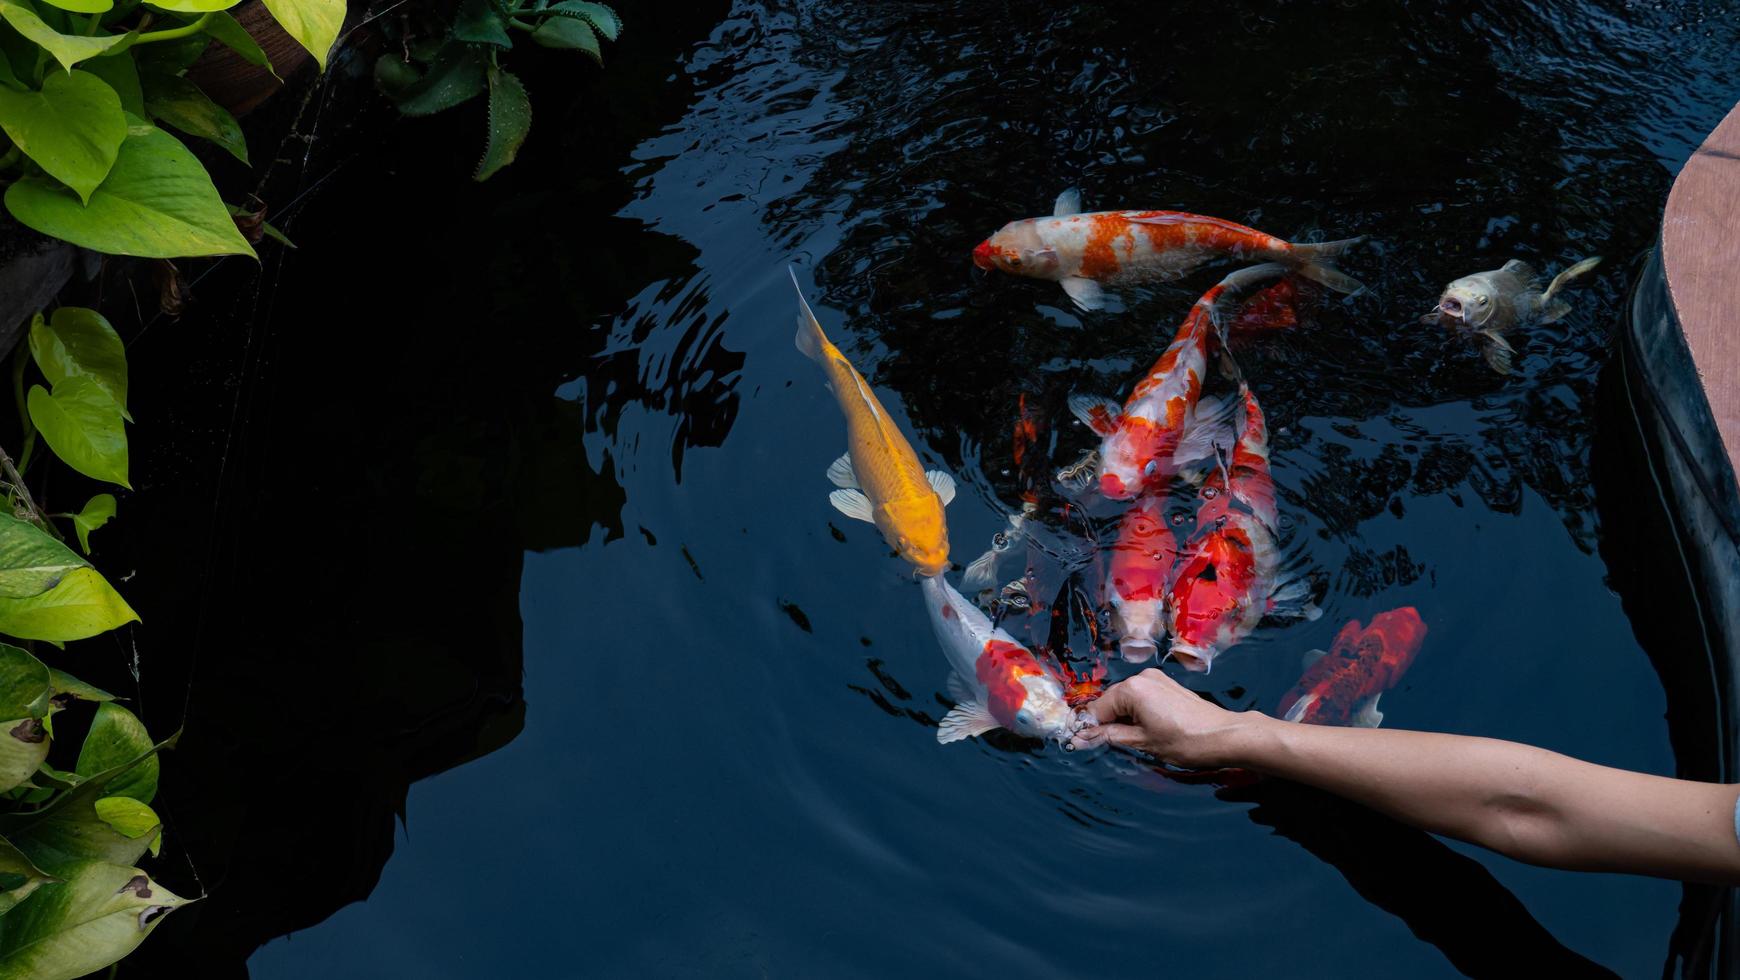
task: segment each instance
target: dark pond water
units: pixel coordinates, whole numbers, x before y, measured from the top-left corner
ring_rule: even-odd
[[[829,509],[823,469],[843,448],[843,422],[817,371],[793,348],[787,264],[923,457],[962,485],[948,516],[958,562],[977,554],[1020,500],[1010,441],[1019,398],[1038,410],[1053,466],[1090,445],[1063,405],[1072,390],[1122,394],[1217,271],[1131,296],[1125,313],[1076,315],[1054,285],[976,274],[967,253],[984,234],[1079,185],[1089,207],[1170,207],[1227,217],[1291,238],[1373,236],[1346,265],[1371,291],[1314,308],[1298,331],[1250,345],[1240,359],[1268,413],[1289,552],[1327,588],[1319,621],[1265,629],[1192,683],[1230,705],[1268,709],[1344,621],[1411,603],[1431,629],[1415,667],[1384,703],[1390,725],[1514,738],[1617,767],[1707,775],[1671,749],[1665,692],[1610,581],[1592,473],[1597,384],[1638,258],[1651,244],[1672,173],[1740,92],[1740,21],[1732,4],[1331,4],[746,4],[637,24],[601,82],[564,103],[562,70],[532,70],[538,122],[525,158],[481,189],[464,182],[481,118],[420,121],[351,151],[336,108],[309,110],[321,158],[302,157],[287,226],[302,248],[234,289],[217,277],[195,313],[134,340],[144,478],[130,544],[141,565],[138,607],[164,624],[142,659],[144,707],[156,726],[188,722],[164,788],[187,869],[212,896],[160,933],[132,970],[185,958],[261,977],[988,975],[1366,976],[1676,971],[1682,887],[1674,883],[1538,870],[1407,830],[1343,803],[1280,785],[1232,793],[1136,780],[1115,756],[1078,758],[1008,738],[937,745],[946,668],[909,575],[871,532]],[[1608,257],[1563,322],[1527,332],[1514,378],[1495,377],[1472,350],[1416,323],[1445,281],[1516,257],[1552,270],[1590,253]]]

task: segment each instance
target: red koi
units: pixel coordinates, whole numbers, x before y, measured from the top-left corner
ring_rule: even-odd
[[[1280,700],[1276,713],[1289,721],[1325,725],[1356,725],[1376,728],[1384,718],[1377,706],[1382,693],[1394,687],[1411,665],[1428,631],[1414,606],[1378,613],[1367,627],[1353,619],[1337,635],[1328,654],[1318,651],[1296,684]]]

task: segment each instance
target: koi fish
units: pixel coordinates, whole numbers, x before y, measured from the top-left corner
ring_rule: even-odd
[[[1103,439],[1097,457],[1097,478],[1101,493],[1112,500],[1132,499],[1144,490],[1163,490],[1181,467],[1213,455],[1215,443],[1227,443],[1226,422],[1236,406],[1215,399],[1199,400],[1210,347],[1217,335],[1225,303],[1254,284],[1282,274],[1286,268],[1276,262],[1241,269],[1229,275],[1199,298],[1177,331],[1170,345],[1136,386],[1121,409],[1113,400],[1078,394],[1068,399],[1073,414]]]
[[[1428,630],[1414,607],[1405,607],[1376,614],[1368,627],[1353,619],[1337,635],[1328,654],[1318,649],[1307,654],[1304,674],[1280,701],[1276,712],[1286,720],[1311,724],[1378,727],[1384,717],[1377,704],[1382,693],[1394,687],[1413,661]]]
[[[1275,539],[1278,519],[1275,490],[1269,464],[1266,424],[1261,410],[1248,385],[1241,383],[1242,427],[1228,466],[1211,474],[1201,487],[1197,530],[1185,547],[1166,593],[1165,617],[1172,636],[1171,653],[1188,671],[1208,672],[1216,655],[1248,637],[1266,615],[1317,617],[1306,582],[1281,579],[1279,547]]]
[[[1277,262],[1342,294],[1360,292],[1362,285],[1333,266],[1331,261],[1363,238],[1312,244],[1295,244],[1223,219],[1173,211],[1118,211],[1080,214],[1080,191],[1071,188],[1057,198],[1052,216],[1012,221],[973,249],[973,261],[979,268],[1059,282],[1075,304],[1085,310],[1099,310],[1105,305],[1104,285],[1173,281],[1218,256]]]
[[[1600,263],[1600,256],[1582,260],[1563,270],[1542,291],[1539,278],[1531,266],[1519,260],[1511,260],[1499,269],[1473,274],[1453,281],[1446,287],[1433,311],[1421,319],[1428,323],[1441,321],[1470,330],[1481,343],[1483,356],[1489,366],[1500,374],[1511,372],[1514,349],[1503,334],[1525,321],[1554,322],[1570,312],[1571,306],[1556,296],[1569,281],[1590,271]]]
[[[1163,609],[1168,581],[1178,553],[1178,542],[1164,514],[1163,495],[1149,494],[1142,497],[1123,516],[1110,561],[1108,595],[1119,636],[1119,650],[1126,662],[1140,663],[1155,655],[1166,631]]]
[[[821,366],[847,422],[848,450],[827,468],[827,478],[838,488],[830,494],[830,503],[846,517],[875,524],[888,544],[925,576],[939,576],[950,567],[948,539],[944,508],[955,496],[954,479],[940,470],[925,471],[913,449],[884,410],[861,375],[825,335],[792,272],[800,306],[796,337],[797,349]]]
[[[939,575],[924,578],[921,584],[933,628],[953,669],[949,689],[958,702],[942,719],[936,738],[943,744],[986,733],[1000,727],[1022,735],[1054,740],[1071,749],[1073,735],[1092,720],[1069,707],[1061,677],[1005,631],[993,625],[984,613]]]

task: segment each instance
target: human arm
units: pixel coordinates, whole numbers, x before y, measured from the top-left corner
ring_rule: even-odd
[[[1231,712],[1208,702],[1151,668],[1111,688],[1089,707],[1101,724],[1093,736],[1186,768],[1238,767],[1307,784],[1350,799],[1428,831],[1478,844],[1525,862],[1568,869],[1635,873],[1685,880],[1740,884],[1740,844],[1735,831],[1736,786],[1679,780],[1599,766],[1534,747],[1487,738],[1395,730],[1340,728],[1283,722],[1256,712]]]

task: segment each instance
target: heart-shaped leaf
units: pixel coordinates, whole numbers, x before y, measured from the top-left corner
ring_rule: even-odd
[[[35,525],[0,511],[0,598],[28,598],[45,593],[57,585],[67,573],[90,564]]]
[[[107,770],[121,766],[146,754],[153,744],[142,722],[129,710],[115,703],[102,703],[98,708],[75,765],[75,774],[88,779]],[[102,795],[130,797],[147,804],[155,797],[160,763],[154,756],[146,755],[141,761],[110,781]]]
[[[128,487],[128,451],[121,408],[98,383],[86,377],[74,376],[65,379],[51,392],[39,385],[32,385],[27,398],[28,411],[32,422],[55,453],[72,468],[94,479],[104,480]]]
[[[17,91],[0,85],[0,126],[17,147],[51,175],[71,187],[84,201],[101,184],[113,165],[128,129],[118,94],[103,79],[83,71],[47,74],[40,91]]]
[[[124,344],[108,321],[95,310],[78,307],[60,307],[46,321],[41,314],[34,315],[29,334],[29,345],[34,360],[52,386],[57,387],[71,377],[87,377],[108,394],[121,410],[122,416],[131,422],[131,417],[126,411],[128,376]]]
[[[92,193],[86,207],[70,189],[42,177],[26,177],[15,182],[5,193],[6,208],[23,224],[45,234],[100,252],[154,258],[255,253],[236,229],[202,164],[176,138],[154,126],[131,124],[108,178]]]
[[[47,3],[62,10],[78,13],[99,14],[109,11],[113,6],[112,0],[43,0]]]
[[[79,513],[62,515],[71,519],[74,525],[81,549],[87,556],[90,552],[89,534],[104,525],[116,515],[117,503],[113,495],[105,493],[93,496]]]
[[[72,980],[106,968],[127,955],[148,937],[168,912],[188,903],[133,865],[83,861],[69,864],[58,872],[63,881],[39,886],[29,899],[0,919],[0,980]]]
[[[474,175],[475,180],[481,182],[514,160],[529,131],[532,109],[526,90],[516,76],[505,70],[492,67],[487,72],[489,88],[488,134],[485,152]]]
[[[44,21],[25,3],[15,0],[0,0],[0,17],[26,38],[47,51],[65,68],[69,70],[80,61],[120,51],[131,45],[136,34],[83,36],[61,34]]]
[[[41,595],[25,599],[0,598],[0,632],[14,637],[64,642],[91,637],[140,618],[96,570],[88,567],[71,571],[51,590]]]
[[[50,668],[52,686],[56,695],[70,695],[75,698],[95,702],[115,701],[115,696],[53,668]]]
[[[336,40],[346,13],[346,0],[263,0],[266,6],[281,27],[314,56],[323,72],[326,66],[328,53]]]
[[[230,113],[214,102],[192,82],[181,76],[150,72],[142,76],[146,107],[151,115],[185,133],[207,139],[217,144],[245,165],[249,163],[246,142],[241,127]]]
[[[180,13],[202,14],[227,10],[239,4],[242,0],[149,0],[149,6],[168,11]]]

